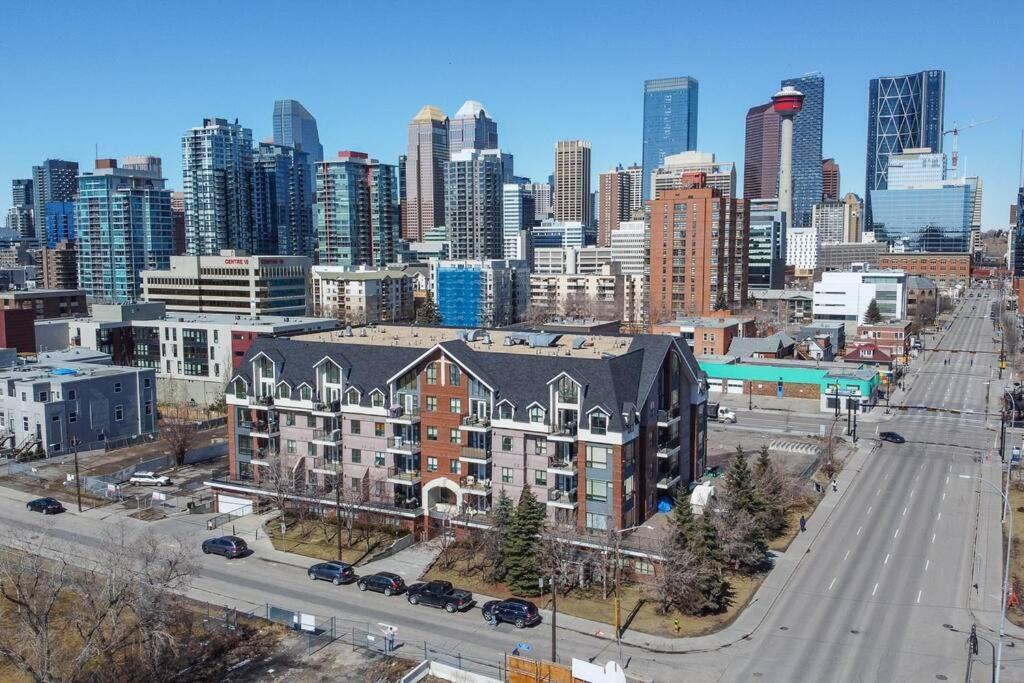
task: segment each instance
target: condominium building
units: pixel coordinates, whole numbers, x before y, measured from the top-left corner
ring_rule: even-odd
[[[313,266],[312,271],[312,295],[314,313],[319,316],[334,318],[350,324],[361,324],[410,321],[414,318],[414,299],[416,277],[406,271],[397,269],[351,270],[330,266]]]
[[[502,257],[507,259],[530,260],[529,235],[528,231],[536,223],[536,200],[532,192],[530,183],[505,183],[502,188]]]
[[[213,255],[224,249],[250,250],[252,246],[252,179],[253,167],[252,130],[220,118],[204,118],[202,126],[189,129],[182,138],[185,211],[186,252],[191,255]]]
[[[553,188],[551,184],[547,183],[529,183],[530,192],[534,199],[534,205],[535,209],[534,222],[538,223],[545,220],[553,219],[554,215]]]
[[[79,191],[75,204],[77,231],[78,284],[90,296],[100,301],[125,303],[136,301],[140,295],[140,272],[151,269],[166,269],[173,250],[171,203],[171,191],[165,188],[165,180],[154,170],[119,168],[115,159],[97,159],[94,172],[84,174],[78,179]]]
[[[594,246],[585,247],[573,246],[565,247],[545,247],[534,249],[533,256],[532,272],[536,274],[591,274],[599,272],[602,267],[612,262],[612,253],[610,248]]]
[[[315,225],[317,238],[317,250],[320,264],[345,267],[362,266],[382,267],[395,261],[396,249],[399,237],[399,208],[396,166],[382,163],[362,152],[340,151],[336,157],[316,164],[316,181]]]
[[[453,259],[487,259],[500,258],[504,252],[503,217],[502,202],[505,172],[502,153],[496,149],[482,150],[467,148],[452,154],[449,162],[445,164],[445,225],[450,246],[450,253]]]
[[[49,289],[78,289],[78,269],[77,248],[73,242],[66,241],[58,243],[54,248],[44,248],[40,250],[40,268],[42,272],[42,287]]]
[[[449,120],[439,108],[427,104],[420,110],[408,125],[408,144],[405,162],[403,188],[407,197],[402,206],[401,227],[403,240],[422,242],[427,230],[445,224],[445,194],[444,181],[445,165],[449,159]]]
[[[477,260],[431,260],[430,265],[429,287],[433,294],[442,322],[445,326],[480,327],[499,327],[518,322],[527,312],[529,297],[529,265],[524,261],[497,259],[481,259]]]
[[[812,215],[811,226],[817,230],[819,236],[819,240],[821,244],[844,242],[845,234],[844,228],[848,221],[846,216],[849,206],[845,201],[830,201],[816,202],[812,207]]]
[[[621,165],[599,175],[599,193],[597,242],[598,246],[610,246],[611,233],[618,228],[621,222],[642,219],[643,215],[642,186],[642,167],[635,165],[625,169]]]
[[[253,184],[252,199],[253,221],[252,250],[254,254],[312,256],[316,250],[312,222],[312,180],[309,176],[314,167],[307,154],[302,149],[262,141],[253,152]]]
[[[729,199],[735,196],[736,178],[735,163],[716,161],[713,153],[694,151],[689,151],[666,156],[661,167],[652,171],[650,180],[651,198],[657,198],[662,191],[669,189],[685,189],[689,179],[698,174],[704,174],[704,186],[718,190],[722,197]]]
[[[148,270],[140,273],[142,301],[163,302],[171,311],[264,315],[300,316],[307,314],[311,261],[308,257],[292,256],[266,256],[250,255],[242,251],[225,250],[215,256],[176,256],[170,258],[169,268],[164,270]]]
[[[79,162],[54,159],[47,159],[41,165],[33,166],[31,184],[34,228],[29,235],[22,231],[22,236],[30,240],[41,240],[46,233],[47,217],[47,204],[51,202],[65,203],[73,201],[78,191]]]
[[[615,262],[602,265],[596,272],[576,272],[560,274],[531,274],[530,279],[530,311],[547,311],[555,315],[578,319],[619,320],[624,327],[640,329],[643,322],[643,277],[623,275]]]
[[[649,240],[647,227],[644,220],[620,222],[617,228],[611,232],[610,240],[611,260],[619,264],[621,272],[628,275],[645,276],[648,271],[648,258]]]
[[[554,170],[554,217],[556,221],[579,222],[587,226],[592,223],[590,178],[591,172],[591,143],[581,140],[557,141],[555,147]]]
[[[69,290],[63,289],[28,288],[15,290],[0,291],[0,310],[18,309],[35,311],[35,320],[83,316],[88,314],[89,308],[87,304],[85,291],[78,289]]]
[[[354,338],[335,344],[262,338],[251,348],[229,387],[229,479],[210,482],[220,504],[228,506],[269,495],[267,467],[282,467],[312,491],[338,490],[342,505],[358,516],[373,511],[415,532],[434,535],[489,511],[502,493],[516,500],[527,485],[546,506],[551,522],[602,535],[638,524],[655,514],[659,499],[684,488],[703,473],[706,445],[705,391],[698,368],[688,347],[671,337],[639,335],[626,346],[591,337],[594,348],[616,349],[606,355],[573,350],[556,335],[493,331],[482,341],[462,341],[451,334],[437,343],[399,327],[386,332],[401,335],[399,343]]]
[[[750,226],[748,256],[748,290],[767,289],[778,289],[784,285],[786,260],[786,243],[785,214],[778,210],[778,199],[750,199]]]

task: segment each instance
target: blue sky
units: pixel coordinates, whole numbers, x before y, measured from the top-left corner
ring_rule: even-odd
[[[961,164],[984,179],[984,226],[1005,227],[1017,184],[1019,138],[1024,122],[1024,50],[1020,43],[1024,6],[1019,0],[960,2],[761,3],[571,2],[141,2],[73,3],[69,1],[9,3],[0,30],[0,68],[5,86],[4,106],[0,108],[0,210],[10,205],[10,179],[29,175],[31,165],[47,157],[74,159],[90,170],[97,144],[100,156],[161,155],[170,186],[181,187],[180,136],[205,116],[236,117],[260,139],[270,136],[272,105],[276,98],[298,98],[316,116],[326,153],[353,148],[393,163],[404,149],[407,122],[424,103],[436,104],[451,116],[465,99],[480,100],[498,122],[501,146],[515,155],[517,173],[540,178],[551,172],[554,141],[569,137],[592,141],[594,173],[640,159],[643,79],[690,74],[700,81],[698,148],[741,164],[745,111],[769,98],[782,78],[819,70],[826,78],[824,152],[842,165],[842,189],[863,195],[868,79],[938,67],[947,71],[946,122],[998,119],[961,135]]]

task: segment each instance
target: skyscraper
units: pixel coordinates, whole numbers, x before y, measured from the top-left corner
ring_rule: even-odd
[[[32,179],[13,179],[12,184],[12,205],[8,212],[6,223],[7,228],[14,231],[23,238],[31,238],[35,233],[33,214],[34,210],[34,194],[32,184]]]
[[[649,186],[651,173],[662,165],[665,156],[696,149],[697,140],[698,82],[694,77],[681,77],[647,80],[644,84],[643,136],[642,164],[643,168],[643,196],[645,200],[651,197]]]
[[[750,108],[746,116],[744,163],[744,176],[743,195],[745,199],[774,198],[778,196],[779,143],[779,129],[780,117],[774,110],[772,102]]]
[[[840,165],[832,158],[822,159],[822,201],[834,201],[839,199],[840,181]]]
[[[185,228],[185,201],[183,192],[172,192],[171,197],[172,227],[172,240],[173,242],[172,255],[181,255],[185,254],[186,247]]]
[[[445,167],[445,219],[450,247],[450,257],[455,260],[470,259],[490,259],[501,258],[504,250],[502,227],[502,198],[504,175],[502,153],[497,149],[480,150],[467,148],[452,155]]]
[[[34,229],[31,235],[22,235],[30,239],[41,239],[45,235],[47,222],[46,202],[72,202],[78,191],[78,176],[79,168],[77,162],[52,159],[47,159],[41,165],[33,167],[32,189],[33,193],[33,215]]]
[[[632,177],[621,165],[599,175],[598,237],[597,242],[598,246],[606,247],[610,246],[612,232],[618,228],[620,222],[630,220],[632,208]]]
[[[312,167],[305,152],[299,149],[263,141],[253,152],[253,228],[252,253],[260,255],[283,255],[312,257],[315,250],[315,240],[312,227],[312,211],[311,198],[306,189],[312,184],[307,175]]]
[[[468,100],[459,109],[449,123],[449,152],[453,157],[457,152],[467,149],[481,150],[498,148],[498,135],[496,122],[490,118],[483,105],[476,101]]]
[[[592,220],[591,211],[590,183],[591,165],[591,145],[588,141],[578,140],[557,141],[555,146],[554,201],[554,217],[556,221],[578,221],[589,227]]]
[[[943,131],[945,73],[939,69],[904,75],[872,79],[869,84],[867,154],[866,167],[866,193],[864,226],[866,231],[873,231],[872,190],[883,190],[887,188],[888,158],[893,154],[901,154],[905,149],[926,147],[937,153],[942,151]]]
[[[320,144],[316,120],[302,104],[295,100],[275,100],[273,116],[273,140],[275,145],[297,148],[307,153],[310,165],[323,160],[323,146]]]
[[[14,206],[23,205],[31,205],[34,201],[34,197],[32,179],[16,179],[12,180],[12,202]]]
[[[536,206],[530,183],[505,183],[502,189],[502,211],[503,259],[530,260],[529,254],[528,233],[529,229],[533,227],[536,221]]]
[[[1009,253],[1009,266],[1015,277],[1024,276],[1024,185],[1018,189],[1016,204],[1011,207],[1011,217],[1016,222],[1010,226]]]
[[[445,224],[445,194],[444,181],[445,165],[449,159],[449,120],[439,108],[428,104],[420,110],[408,125],[408,147],[404,172],[404,187],[406,201],[401,219],[402,237],[410,241],[423,241],[426,231]]]
[[[164,188],[164,180],[155,171],[118,168],[115,159],[98,159],[94,172],[82,174],[79,179],[79,194],[75,203],[78,256],[79,285],[88,294],[99,299],[117,302],[133,302],[139,297],[139,272],[146,269],[167,269],[173,246],[172,235],[171,191]]]
[[[784,214],[778,209],[778,199],[750,199],[750,207],[748,289],[779,289],[784,288],[786,259],[786,234]]]
[[[384,164],[362,152],[340,151],[336,157],[317,164],[315,217],[320,265],[343,266],[355,266],[362,265],[380,267],[394,261],[398,235],[399,208],[398,201],[397,170],[394,165]]]
[[[185,196],[186,252],[191,255],[217,255],[221,249],[235,249],[248,250],[252,248],[252,185],[253,159],[251,130],[221,118],[204,118],[202,126],[189,129],[182,138],[183,158],[183,191]]]
[[[802,107],[795,117],[793,124],[793,218],[790,224],[795,227],[802,227],[811,225],[813,205],[822,199],[822,142],[825,80],[821,74],[813,73],[783,80],[781,86],[791,86],[804,95]]]
[[[530,183],[530,191],[534,198],[535,210],[535,222],[539,222],[545,220],[553,218],[554,212],[554,206],[552,193],[554,188],[550,182],[545,182],[541,183]]]

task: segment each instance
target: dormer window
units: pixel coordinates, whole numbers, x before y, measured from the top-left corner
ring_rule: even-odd
[[[574,404],[578,402],[578,387],[577,383],[567,376],[563,376],[558,380],[557,389],[558,401],[564,403],[572,403]]]
[[[234,396],[237,398],[242,399],[246,398],[247,392],[247,388],[245,382],[240,378],[235,380],[234,385]]]
[[[290,389],[287,384],[282,383],[278,385],[276,393],[276,398],[286,399],[290,398],[291,394]]]
[[[511,420],[513,417],[513,409],[511,405],[507,403],[502,403],[499,408],[499,415],[500,419],[507,420]]]
[[[310,401],[312,398],[312,389],[307,385],[303,385],[300,389],[300,396],[301,400],[306,401]]]
[[[607,432],[608,420],[608,416],[600,412],[596,412],[590,415],[590,431],[596,435],[605,435]]]
[[[371,403],[373,407],[383,407],[384,403],[384,396],[380,391],[376,391],[371,394]]]
[[[346,399],[346,403],[353,405],[357,405],[359,402],[359,392],[355,388],[351,388],[345,393]]]
[[[325,382],[329,384],[340,384],[341,381],[340,376],[340,368],[336,365],[332,363],[327,363],[325,367]]]
[[[539,406],[534,406],[529,409],[529,421],[532,423],[544,423],[545,412],[543,408]]]

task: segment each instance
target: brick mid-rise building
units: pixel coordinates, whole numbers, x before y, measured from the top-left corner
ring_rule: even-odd
[[[880,257],[878,266],[882,269],[899,269],[910,275],[924,276],[930,279],[940,288],[952,288],[958,285],[969,286],[972,275],[972,255],[968,253],[919,252],[917,253],[887,254]]]
[[[14,309],[33,310],[37,320],[68,317],[76,317],[88,315],[88,310],[85,291],[81,290],[33,288],[29,289],[4,291],[0,292],[0,309],[6,310]]]

